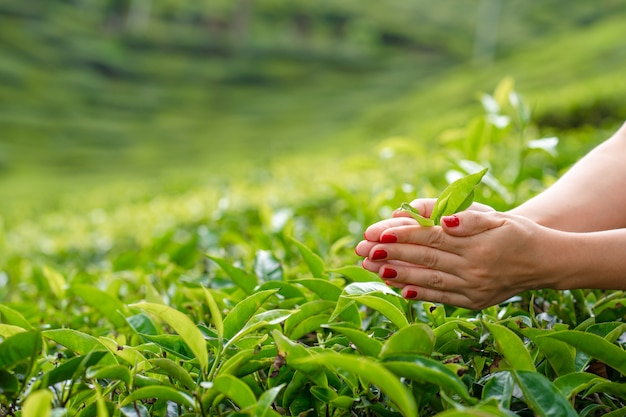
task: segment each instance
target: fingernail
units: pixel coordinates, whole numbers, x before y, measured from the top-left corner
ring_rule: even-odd
[[[385,234],[381,236],[380,241],[380,242],[385,243],[393,243],[397,242],[397,237],[394,235],[389,234]]]
[[[407,290],[405,293],[405,298],[410,299],[417,297],[417,291],[413,290]]]
[[[375,261],[378,260],[386,259],[388,255],[387,251],[383,250],[375,250],[372,255],[371,258],[371,259]]]
[[[441,221],[448,227],[455,227],[459,226],[460,222],[460,220],[457,216],[453,215],[451,216],[442,216]]]
[[[397,271],[391,268],[384,268],[381,275],[383,277],[381,278],[389,279],[397,277]]]

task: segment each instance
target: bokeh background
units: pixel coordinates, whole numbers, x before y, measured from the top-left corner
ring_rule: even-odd
[[[479,107],[478,94],[492,90],[501,78],[511,76],[533,110],[534,119],[546,132],[558,131],[567,143],[567,131],[576,131],[577,142],[571,158],[608,135],[626,116],[626,4],[621,0],[572,1],[568,0],[449,0],[427,1],[385,0],[203,0],[0,0],[0,209],[6,223],[70,205],[94,208],[113,200],[117,202],[182,191],[193,186],[214,186],[234,182],[271,181],[269,167],[284,166],[284,175],[309,169],[313,183],[322,168],[327,171],[353,154],[376,152],[378,143],[392,136],[412,137],[424,147],[423,161],[416,157],[417,167],[436,151],[437,135],[446,128],[462,126]]]

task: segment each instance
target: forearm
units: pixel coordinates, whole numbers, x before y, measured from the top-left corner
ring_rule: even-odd
[[[617,133],[586,155],[550,188],[511,211],[511,213],[523,216],[547,227],[566,231],[581,232],[603,230],[626,227],[626,124]]]
[[[557,245],[554,250],[556,258],[554,263],[559,272],[556,272],[555,280],[546,286],[556,289],[601,289],[626,290],[626,258],[623,253],[626,246],[626,228],[606,231],[587,233],[564,233],[562,245]]]

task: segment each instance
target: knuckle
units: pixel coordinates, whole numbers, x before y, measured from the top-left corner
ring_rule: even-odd
[[[441,272],[437,270],[432,270],[429,275],[428,278],[428,286],[432,288],[441,288],[443,285],[443,281]]]
[[[438,264],[438,259],[436,251],[428,249],[423,252],[422,258],[421,265],[426,268],[435,270]]]
[[[438,248],[444,245],[446,237],[445,233],[442,228],[437,227],[437,228],[433,227],[430,232],[428,236],[427,243],[428,246]]]

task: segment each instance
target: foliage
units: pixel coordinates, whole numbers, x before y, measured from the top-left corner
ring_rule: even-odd
[[[3,415],[40,416],[268,416],[287,415],[310,416],[486,416],[619,415],[625,403],[626,354],[622,348],[626,302],[622,292],[540,290],[520,295],[479,312],[430,303],[408,301],[374,275],[358,267],[351,249],[363,227],[413,194],[393,175],[365,190],[335,183],[323,197],[307,195],[306,180],[293,173],[307,198],[270,203],[245,191],[248,204],[236,199],[230,207],[224,201],[207,214],[198,196],[169,204],[153,201],[117,215],[116,220],[127,218],[111,235],[117,244],[107,243],[101,233],[107,213],[92,213],[96,221],[82,233],[70,234],[79,244],[58,245],[39,252],[32,246],[10,252],[1,277],[5,282],[0,309],[0,405]],[[475,191],[477,200],[504,208],[532,194],[554,174],[556,140],[534,137],[538,130],[511,79],[505,79],[494,92],[481,98],[486,113],[475,118],[465,128],[442,134],[443,152],[455,166],[447,175],[449,182],[480,165],[492,168]],[[139,219],[154,226],[153,231],[126,242]],[[422,191],[436,190],[444,174],[441,170],[419,185]],[[69,217],[55,217],[59,237],[76,227]],[[42,236],[22,228],[20,238],[39,244]],[[403,158],[385,153],[383,160],[392,165]],[[396,140],[388,143],[410,147],[415,142]]]

